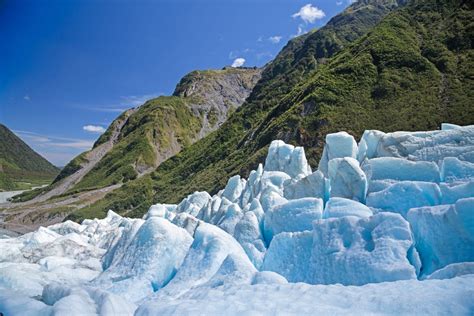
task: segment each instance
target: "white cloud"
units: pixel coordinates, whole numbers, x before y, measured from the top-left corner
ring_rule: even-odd
[[[301,35],[305,33],[305,31],[302,25],[299,25],[298,27],[297,36]]]
[[[231,66],[232,67],[239,67],[243,66],[246,60],[243,58],[236,58],[233,62]]]
[[[246,48],[239,50],[233,50],[229,52],[228,58],[234,60],[239,57],[242,58],[241,56],[244,56],[255,51],[255,49],[246,47],[248,48]]]
[[[90,149],[93,145],[95,141],[82,140],[79,140],[75,141],[71,141],[66,143],[64,142],[48,142],[48,146],[59,147],[72,148],[77,149],[86,150]]]
[[[325,17],[325,13],[320,9],[316,7],[313,7],[312,4],[308,4],[300,8],[300,10],[296,13],[292,15],[293,18],[297,18],[300,17],[304,22],[309,23],[314,23],[317,19],[321,19]]]
[[[101,133],[105,132],[105,128],[101,126],[91,125],[85,125],[84,127],[83,125],[83,130],[87,131],[88,132],[97,133]]]
[[[121,113],[129,109],[127,108],[111,108],[104,106],[105,107],[98,106],[96,107],[80,107],[83,109],[93,111],[102,112]]]
[[[13,131],[37,152],[57,166],[64,166],[67,162],[80,153],[93,147],[94,141],[92,140],[69,138],[45,135],[40,134],[33,132],[17,130]]]
[[[341,1],[336,1],[336,5],[338,6],[342,5],[343,2]]]
[[[269,41],[275,44],[279,43],[281,41],[282,37],[283,36],[272,36],[268,38]]]
[[[13,130],[15,134],[21,138],[30,142],[36,145],[48,147],[50,146],[65,147],[74,148],[78,148],[86,150],[91,148],[94,142],[95,141],[81,139],[61,137],[45,135],[40,134],[33,132],[18,130]]]
[[[159,95],[163,95],[163,93],[152,93],[152,94],[120,96],[120,100],[116,102],[108,104],[87,105],[83,104],[75,105],[71,105],[75,108],[92,111],[101,112],[121,113],[133,107],[137,107],[143,104],[147,101],[154,98],[158,97]]]
[[[298,25],[297,33],[289,36],[291,37],[289,38],[293,38],[301,35],[307,32],[305,29],[303,24],[299,24],[301,25]]]
[[[123,105],[136,107],[142,105],[147,101],[154,98],[159,97],[157,96],[164,94],[162,93],[158,93],[154,94],[148,94],[136,96],[136,95],[125,96],[121,96],[122,102],[120,102],[120,105]]]
[[[263,41],[263,37],[261,36],[259,36],[257,40],[257,42],[262,42]]]
[[[23,98],[24,100],[28,101],[32,100],[31,99],[29,95],[25,95]]]

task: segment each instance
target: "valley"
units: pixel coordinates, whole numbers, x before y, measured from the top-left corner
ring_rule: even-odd
[[[44,136],[0,124],[0,315],[99,315],[103,316],[126,315],[473,315],[474,308],[474,35],[474,3],[464,0],[368,0],[309,3],[295,9],[295,3],[211,2],[204,1],[198,5],[169,2],[115,3],[67,4],[81,9],[68,16],[65,4],[59,4],[61,19],[51,21],[57,32],[43,39],[58,53],[34,66],[42,69],[41,93],[10,97],[32,113],[18,118],[35,127],[44,111],[59,121],[61,112],[77,111],[77,117],[61,117],[71,125],[68,132],[88,136],[88,140],[63,136]],[[72,103],[34,108],[37,98],[72,94],[80,98],[87,90],[88,106]],[[31,148],[37,148],[48,157],[53,146],[73,148],[72,159],[60,170]],[[169,84],[165,77],[174,78],[168,94],[149,93]],[[30,147],[18,136],[28,132],[38,142]],[[46,84],[50,68],[64,81]],[[59,57],[68,66],[40,68]],[[12,77],[19,92],[29,78]],[[98,96],[121,95],[115,105]],[[271,36],[263,27],[273,21]],[[199,65],[215,69],[189,71]],[[77,50],[69,49],[75,41],[81,42]],[[75,33],[93,26],[93,32]],[[86,11],[88,19],[77,23]]]

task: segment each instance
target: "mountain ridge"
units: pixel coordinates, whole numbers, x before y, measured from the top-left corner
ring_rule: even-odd
[[[264,159],[270,141],[279,137],[290,144],[306,146],[311,164],[320,158],[325,135],[336,130],[345,130],[357,138],[364,129],[377,128],[388,132],[397,129],[416,130],[435,128],[445,120],[465,126],[474,122],[474,115],[468,105],[474,99],[469,69],[473,61],[471,35],[472,7],[465,1],[451,1],[447,3],[435,0],[417,1],[378,1],[366,0],[354,4],[333,19],[324,27],[291,40],[271,63],[266,65],[261,78],[250,93],[245,103],[234,112],[220,128],[163,162],[157,169],[142,177],[128,182],[102,199],[75,211],[68,218],[77,220],[88,217],[102,217],[109,208],[129,216],[141,216],[149,204],[157,201],[175,203],[194,191],[204,190],[214,193],[224,187],[227,177],[237,174],[245,176]],[[439,102],[452,111],[448,116],[440,112]],[[446,34],[432,26],[444,22]],[[456,63],[459,57],[463,63]]]
[[[191,192],[198,190],[207,190],[214,193],[225,185],[225,179],[232,174],[245,175],[265,158],[266,150],[248,151],[241,150],[244,145],[246,135],[251,135],[253,127],[257,126],[272,109],[296,86],[301,83],[312,73],[325,64],[328,57],[340,50],[352,40],[368,32],[387,14],[406,2],[393,0],[377,1],[366,0],[352,5],[342,13],[331,19],[326,26],[290,40],[273,61],[267,64],[259,81],[250,94],[247,100],[219,129],[163,163],[156,171],[134,183],[130,183],[108,197],[108,201],[99,202],[69,217],[73,219],[95,216],[104,216],[103,209],[127,210],[127,214],[139,215],[145,211],[145,205],[151,201],[176,202]]]
[[[147,175],[164,161],[175,154],[218,128],[244,101],[259,78],[262,70],[258,68],[225,68],[217,70],[194,71],[188,74],[177,84],[174,95],[162,96],[149,100],[139,107],[127,110],[119,116],[95,142],[92,149],[77,156],[65,166],[50,186],[26,192],[14,197],[13,202],[20,202],[8,206],[9,217],[10,221],[19,221],[21,225],[30,225],[44,220],[50,223],[61,220],[75,208],[87,206],[99,199],[106,193],[119,188],[124,184]]]
[[[59,171],[59,169],[53,165],[30,147],[4,125],[0,123],[0,190],[11,190],[28,188],[28,184],[33,185],[45,184],[52,180]]]

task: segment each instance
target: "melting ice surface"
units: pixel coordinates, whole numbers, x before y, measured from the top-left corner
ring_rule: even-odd
[[[0,311],[5,315],[67,315],[266,314],[472,314],[474,305],[474,128],[444,124],[441,131],[383,133],[379,131],[365,131],[358,145],[353,137],[344,132],[328,135],[322,158],[317,170],[313,170],[307,162],[303,148],[290,146],[278,140],[271,143],[265,163],[250,173],[248,180],[237,176],[230,178],[225,188],[213,197],[205,192],[194,192],[177,205],[155,204],[142,219],[124,218],[110,211],[105,219],[86,220],[79,224],[67,221],[15,238],[0,239]]]

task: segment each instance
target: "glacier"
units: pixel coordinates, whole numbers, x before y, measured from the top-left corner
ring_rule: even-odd
[[[432,131],[387,133],[371,130],[365,131],[358,144],[352,135],[342,132],[327,135],[321,160],[316,169],[310,167],[303,149],[277,140],[270,144],[266,160],[245,179],[238,175],[231,177],[224,188],[214,195],[204,192],[194,192],[177,204],[154,204],[142,218],[126,218],[110,210],[104,219],[88,219],[79,224],[68,220],[18,237],[0,236],[0,312],[6,315],[83,315],[296,314],[445,314],[470,315],[474,309],[474,154],[474,126],[460,126],[444,123],[440,130]]]

